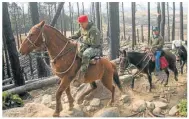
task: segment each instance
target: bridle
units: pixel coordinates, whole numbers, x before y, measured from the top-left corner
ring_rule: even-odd
[[[38,48],[41,46],[37,46],[36,43],[36,42],[40,36],[41,34],[42,36],[43,42],[46,48],[47,48],[47,44],[48,46],[46,39],[45,41],[46,37],[44,33],[43,34],[44,29],[44,26],[41,28],[34,26],[37,30],[40,30],[40,32],[38,36],[35,40],[36,41],[32,42],[30,36],[31,38],[31,34],[29,32],[29,34],[26,39],[27,39],[32,46],[33,47]],[[51,66],[54,62],[55,64],[55,60],[59,57],[64,55],[61,55],[64,50],[65,50],[67,45],[68,45],[69,41],[70,40],[67,40],[65,45],[62,49],[55,57],[50,60]],[[67,70],[60,72],[56,72],[58,71],[52,70],[57,74],[63,74],[69,71],[72,67],[76,59],[77,53],[77,49],[76,47],[76,52],[72,63],[71,64],[68,68],[69,69],[65,69]],[[70,51],[74,49],[75,48],[70,48],[72,49],[68,51]],[[63,54],[69,53],[67,52]],[[76,46],[77,48],[77,45]]]
[[[41,28],[34,26],[34,27],[41,32],[39,34],[33,43],[31,40],[31,36],[30,32],[26,38],[32,46],[32,47],[37,48],[41,47],[36,45],[36,42],[39,38],[41,34],[42,36],[42,34],[44,30],[44,26]],[[44,40],[45,40],[45,39],[44,38]],[[45,45],[46,45],[46,44],[45,43]]]

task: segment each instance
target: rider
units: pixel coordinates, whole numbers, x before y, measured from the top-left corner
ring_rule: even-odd
[[[83,79],[86,72],[88,68],[89,64],[90,61],[92,57],[97,56],[97,55],[100,56],[101,48],[101,37],[99,29],[91,22],[88,21],[88,16],[86,15],[80,15],[82,16],[78,17],[78,23],[79,23],[81,27],[77,32],[77,33],[69,37],[71,39],[78,39],[80,42],[80,50],[78,54],[82,59],[82,64],[80,70],[80,74],[79,79]]]
[[[159,34],[159,30],[158,27],[154,27],[153,30],[153,38],[154,40],[152,42],[152,49],[155,50],[155,60],[156,68],[156,72],[159,72],[160,70],[160,58],[162,51],[163,46],[164,44],[163,37]]]

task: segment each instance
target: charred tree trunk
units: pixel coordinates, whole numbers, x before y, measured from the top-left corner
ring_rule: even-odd
[[[150,2],[148,2],[148,44],[150,44]]]
[[[54,27],[61,13],[62,7],[63,9],[64,2],[62,2],[58,4],[58,8],[54,17],[51,23],[49,24]]]
[[[69,13],[70,25],[71,35],[73,35],[73,31],[72,33],[73,30],[72,23],[73,25],[72,20],[72,12],[71,3],[69,1]]]
[[[137,32],[138,44],[139,42],[139,32],[137,27]]]
[[[78,18],[80,15],[79,6],[79,2],[77,2],[77,6]],[[80,24],[78,24],[78,30],[80,28]]]
[[[92,17],[94,24],[95,22],[95,13],[96,15],[95,10],[95,6],[94,2],[90,3],[92,4]]]
[[[15,86],[20,86],[25,84],[24,78],[21,72],[21,70],[18,54],[16,47],[15,41],[11,27],[11,24],[9,15],[8,10],[8,4],[5,2],[3,2],[3,33],[6,39],[6,42],[9,56],[12,70],[14,82],[15,84]]]
[[[168,25],[167,27],[169,28],[167,28],[168,30],[168,41],[170,41],[170,32],[169,19],[169,3],[167,1],[167,10],[168,22],[167,21]]]
[[[125,27],[125,21],[124,8],[124,3],[122,1],[122,11],[123,23],[123,30],[124,36],[124,40],[126,40]]]
[[[83,14],[84,15],[85,14],[84,11],[84,2],[82,2]]]
[[[173,16],[172,29],[172,41],[175,40],[175,2],[173,2]]]
[[[30,69],[30,73],[33,79],[34,75],[33,73],[34,69],[33,71],[32,58],[30,54],[29,55],[29,63]]]
[[[37,2],[31,2],[29,3],[30,5],[30,13],[31,11],[32,24],[35,25],[39,23],[39,16]],[[48,71],[45,67],[45,63],[43,61],[40,57],[37,57],[36,61],[37,59],[37,66],[38,74],[38,78],[44,77],[48,76]]]
[[[109,3],[107,1],[107,20],[108,18],[107,23],[108,21],[107,26],[107,38],[111,37],[110,36],[110,29],[109,16]],[[109,42],[109,41],[108,40],[108,42]]]
[[[135,24],[135,2],[133,2],[131,3],[132,7],[131,6],[132,10],[131,8],[132,12],[132,50],[134,50],[134,46],[136,41],[136,37]]]
[[[8,77],[8,78],[11,77],[11,73],[10,68],[9,59],[7,47],[5,37],[3,34],[3,42],[4,46],[5,58],[6,65],[7,69],[6,69]]]
[[[102,11],[101,2],[99,3],[100,11],[100,17],[101,17],[100,21],[100,25],[102,36],[102,40],[103,38],[103,29],[102,18],[103,20]]]
[[[96,12],[96,23],[97,27],[100,31],[102,33],[100,25],[100,6],[99,2],[95,2]],[[101,55],[102,56],[103,55],[102,51],[102,47],[101,50],[100,56]],[[101,40],[101,44],[103,44],[102,39]]]
[[[63,26],[64,32],[64,36],[66,36],[67,27],[66,26],[66,21],[67,20],[63,19]],[[65,12],[64,7],[63,5],[62,14],[63,14],[63,18],[65,18],[64,15],[65,17]]]
[[[109,8],[110,24],[110,39],[111,37],[110,44],[110,54],[111,52],[110,56],[111,60],[116,59],[118,52],[120,45],[119,47],[120,41],[119,43],[120,37],[119,18],[119,3],[117,2],[110,2],[109,4]]]
[[[24,4],[22,8],[23,10],[23,16],[24,26],[24,30],[25,36],[27,36],[26,31],[25,25],[26,27],[25,23],[26,25],[25,19],[24,8]]]
[[[184,40],[183,27],[183,6],[181,1],[180,3],[180,40],[184,41],[182,40]]]
[[[161,35],[164,39],[164,35],[165,23],[165,2],[162,2],[161,5],[162,9],[161,14],[162,14],[161,19],[161,23],[160,30],[161,28],[160,33]]]
[[[144,42],[143,31],[143,25],[141,25],[141,38],[142,44]]]
[[[96,12],[96,24],[98,29],[101,30],[100,27],[100,13],[99,6],[99,2],[95,2]]]
[[[160,27],[161,19],[161,15],[160,2],[158,2],[157,5],[157,11],[158,15],[157,18],[157,22],[159,30],[160,33]]]
[[[18,27],[18,23],[16,15],[16,10],[14,6],[14,15],[15,23],[16,31],[15,29],[17,37],[17,38],[16,42],[17,40],[17,47],[19,50],[19,40]],[[16,3],[15,2],[15,4],[16,4]]]
[[[72,31],[74,35],[75,28],[74,21],[74,9],[72,4],[72,13],[71,11],[72,15],[72,23],[73,31]]]

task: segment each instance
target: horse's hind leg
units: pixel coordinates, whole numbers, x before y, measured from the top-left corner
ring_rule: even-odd
[[[111,106],[114,101],[114,98],[115,88],[112,84],[112,78],[106,78],[106,80],[103,76],[102,82],[105,87],[109,90],[110,90],[112,94],[112,98],[111,99],[108,103],[109,104],[106,104]]]
[[[78,104],[81,104],[83,101],[84,97],[97,88],[97,86],[95,82],[91,82],[93,83],[90,83],[91,89],[90,89],[81,95],[78,100]]]
[[[70,85],[69,85],[66,90],[66,94],[68,98],[69,104],[69,110],[71,110],[74,106],[73,101],[74,103],[74,100],[70,92]]]
[[[167,75],[166,83],[164,85],[165,87],[168,83],[169,76],[169,72],[167,68],[164,70]]]
[[[170,66],[169,64],[169,69],[171,69],[174,73],[175,82],[176,81],[178,81],[178,72],[175,62],[173,65],[173,62]]]
[[[187,61],[183,61],[182,65],[181,66],[181,74],[183,74],[183,68],[186,62]]]
[[[62,79],[61,78],[61,82],[58,89],[56,93],[56,107],[55,111],[53,115],[54,117],[58,117],[60,113],[61,110],[62,112],[62,108],[61,99],[60,100],[63,91],[67,90],[66,89],[70,84],[70,80],[69,80],[66,78]]]
[[[152,86],[152,80],[151,73],[147,74],[148,76],[148,80],[150,85],[149,92],[151,92]]]

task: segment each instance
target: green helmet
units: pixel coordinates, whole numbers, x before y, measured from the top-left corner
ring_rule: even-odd
[[[157,27],[153,27],[153,31],[159,31],[159,28]]]

